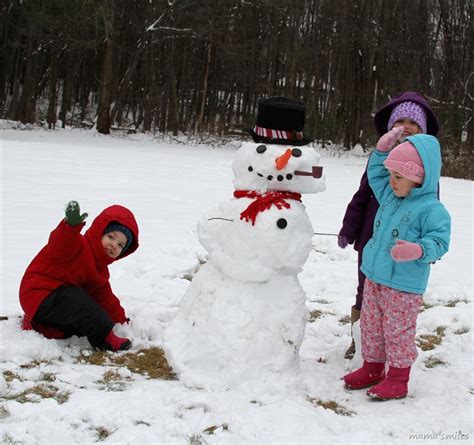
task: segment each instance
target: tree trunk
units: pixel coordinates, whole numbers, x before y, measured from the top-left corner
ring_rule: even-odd
[[[110,110],[112,99],[113,65],[113,44],[112,40],[114,16],[114,6],[112,1],[107,0],[102,10],[105,29],[105,48],[101,74],[99,93],[99,99],[97,113],[97,132],[104,134],[109,134],[111,125]]]
[[[61,120],[61,124],[62,128],[66,127],[67,116],[67,112],[71,110],[71,106],[72,84],[71,79],[75,67],[72,58],[71,54],[68,50],[65,55],[65,59],[66,61],[64,74],[62,91],[61,108],[59,114],[59,119]]]
[[[15,118],[23,123],[34,123],[35,119],[36,100],[34,93],[35,89],[33,75],[32,71],[34,66],[33,45],[32,37],[28,35],[28,40],[25,61],[26,59],[25,72],[23,82],[22,91],[17,112]]]
[[[211,61],[212,45],[210,42],[207,49],[207,61],[203,81],[202,89],[202,93],[200,105],[200,109],[197,122],[198,127],[198,131],[202,131],[204,120],[205,111],[205,107],[207,96],[208,84],[208,80],[210,68]]]
[[[57,118],[57,77],[58,51],[55,49],[52,53],[51,60],[49,80],[49,96],[48,100],[47,121],[49,129],[55,129],[55,126]]]

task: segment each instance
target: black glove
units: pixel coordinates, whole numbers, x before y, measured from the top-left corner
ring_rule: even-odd
[[[77,201],[70,201],[67,205],[65,212],[65,219],[68,224],[72,226],[78,225],[84,222],[88,215],[87,213],[80,214],[80,207]]]

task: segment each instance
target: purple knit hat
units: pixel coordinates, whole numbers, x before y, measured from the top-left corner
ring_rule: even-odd
[[[422,133],[425,134],[427,133],[427,116],[425,110],[421,106],[414,102],[410,101],[404,101],[394,107],[389,119],[387,126],[387,130],[390,131],[395,123],[399,120],[406,119],[410,119],[416,123],[420,128]]]
[[[394,147],[384,162],[384,166],[388,169],[396,172],[408,179],[418,184],[422,184],[424,179],[425,174],[422,159],[416,149],[410,142],[406,141]]]

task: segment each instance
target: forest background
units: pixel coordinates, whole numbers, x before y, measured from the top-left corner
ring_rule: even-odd
[[[443,175],[473,179],[474,109],[474,33],[472,0],[101,0],[3,0],[0,7],[0,118],[50,127],[85,126],[106,134],[115,129],[166,134],[225,138],[235,136],[254,124],[258,99],[265,96],[282,95],[303,100],[307,108],[305,132],[323,146],[333,144],[348,150],[359,144],[367,151],[376,141],[372,120],[373,112],[397,93],[407,90],[420,91],[429,99],[442,126],[439,136],[443,151]]]

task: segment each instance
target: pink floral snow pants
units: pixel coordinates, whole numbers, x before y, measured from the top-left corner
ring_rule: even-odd
[[[384,362],[388,361],[389,365],[398,368],[405,368],[410,366],[415,362],[417,355],[415,340],[417,315],[422,303],[422,295],[401,291],[378,284],[366,279],[364,289],[360,326],[361,330],[362,356],[366,362]]]

